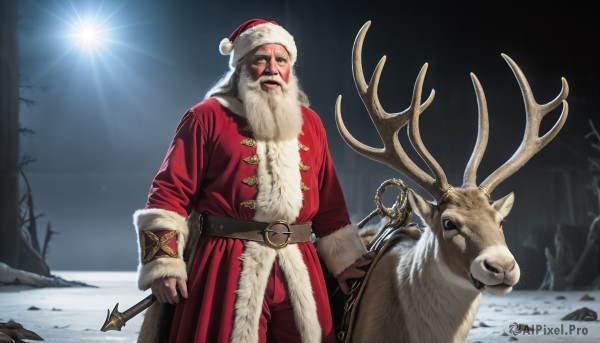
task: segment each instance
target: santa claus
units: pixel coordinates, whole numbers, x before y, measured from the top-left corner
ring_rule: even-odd
[[[159,301],[147,311],[138,342],[161,342],[157,322],[167,327],[168,342],[335,342],[335,336],[320,259],[345,291],[347,280],[365,275],[358,267],[369,263],[369,257],[358,235],[356,226],[351,224],[343,195],[328,148],[325,131],[317,114],[309,108],[306,95],[300,90],[293,68],[298,53],[293,37],[277,23],[255,18],[243,24],[220,43],[220,53],[230,56],[229,71],[207,94],[203,101],[189,109],[183,116],[164,160],[152,184],[145,209],[135,211],[134,222],[138,234],[141,262],[139,268],[139,289],[150,289]]]

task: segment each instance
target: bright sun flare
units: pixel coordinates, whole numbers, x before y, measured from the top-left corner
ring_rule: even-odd
[[[73,30],[72,35],[77,44],[84,48],[91,49],[97,48],[107,39],[103,34],[106,30],[101,27],[101,25],[91,20],[81,20],[80,22],[73,26]]]

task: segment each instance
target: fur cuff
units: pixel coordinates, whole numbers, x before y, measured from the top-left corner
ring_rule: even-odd
[[[317,241],[317,251],[319,255],[323,260],[326,266],[332,275],[336,276],[362,256],[367,251],[363,243],[358,234],[358,226],[350,224],[328,235],[321,238]]]
[[[183,253],[187,240],[189,232],[187,223],[185,218],[175,212],[162,209],[145,209],[134,212],[134,225],[138,235],[138,246],[139,256],[142,256],[140,237],[143,230],[153,231],[162,230],[172,230],[177,231],[177,258],[165,257],[156,259],[144,264],[140,263],[138,267],[138,287],[142,290],[146,290],[150,287],[152,282],[157,279],[167,277],[176,277],[183,280],[187,280],[186,266],[183,257]]]

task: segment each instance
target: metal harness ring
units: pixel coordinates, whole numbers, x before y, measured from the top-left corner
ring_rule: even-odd
[[[402,180],[393,178],[382,183],[377,190],[375,198],[375,202],[380,215],[391,218],[388,226],[395,227],[406,222],[411,211],[407,209],[407,200],[408,188]],[[395,186],[400,190],[400,194],[398,195],[394,204],[391,208],[386,207],[382,202],[383,194],[390,186]]]

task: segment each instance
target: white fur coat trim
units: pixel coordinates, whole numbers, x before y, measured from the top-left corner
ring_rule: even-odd
[[[303,196],[301,188],[300,157],[297,137],[286,141],[257,141],[256,146],[259,163],[257,168],[258,188],[256,213],[253,219],[257,221],[269,222],[282,219],[292,223],[297,217],[303,205]],[[215,96],[214,98],[223,106],[229,109],[237,115],[244,116],[243,106],[239,99],[227,96]]]
[[[170,320],[171,318],[165,319],[165,315],[168,306],[174,306],[169,304],[163,304],[158,302],[154,302],[144,313],[144,319],[140,328],[137,343],[160,343],[161,339],[160,334],[161,336],[160,327],[162,322],[166,320]]]
[[[215,95],[217,96],[213,96],[219,103],[221,105],[224,107],[228,108],[230,110],[235,114],[239,115],[240,116],[244,116],[245,111],[243,105],[240,100],[234,97],[227,96],[221,95]]]
[[[263,300],[267,282],[271,269],[276,257],[276,250],[265,247],[256,242],[248,242],[243,253],[240,257],[242,264],[242,270],[239,277],[237,295],[235,302],[235,312],[233,330],[230,338],[230,342],[249,343],[258,342],[258,331],[259,321],[262,309]]]
[[[317,343],[321,342],[322,332],[317,313],[316,302],[312,290],[311,283],[307,268],[297,245],[290,245],[283,249],[277,250],[278,254],[278,262],[286,278],[288,290],[295,316],[295,322],[302,339],[302,343]]]
[[[156,231],[157,230],[173,230],[177,231],[177,242],[178,258],[164,257],[158,258],[145,264],[140,263],[138,267],[138,286],[140,290],[146,290],[150,288],[152,282],[157,279],[165,277],[177,277],[183,280],[187,280],[186,266],[183,257],[183,253],[189,233],[188,226],[184,217],[175,212],[162,209],[144,209],[134,212],[134,224],[138,237],[138,248],[140,259],[142,255],[140,238],[142,230]]]
[[[256,212],[254,216],[254,221],[267,222],[283,219],[291,223],[295,221],[303,205],[303,196],[301,188],[300,161],[298,142],[297,138],[289,140],[276,142],[270,141],[256,141],[256,147],[259,163],[257,167],[258,188]]]
[[[353,263],[365,253],[366,249],[358,233],[358,226],[350,224],[326,236],[319,238],[316,244],[318,254],[320,255],[328,269],[333,276],[336,276]]]
[[[258,329],[267,282],[274,262],[276,258],[284,274],[295,316],[295,321],[304,343],[317,343],[321,341],[321,330],[317,315],[316,303],[313,295],[308,272],[297,245],[290,245],[282,249],[276,250],[257,242],[247,242],[244,253],[240,257],[242,264],[242,269],[238,283],[239,286],[235,303],[235,312],[234,323],[230,342],[251,343],[258,342]]]

